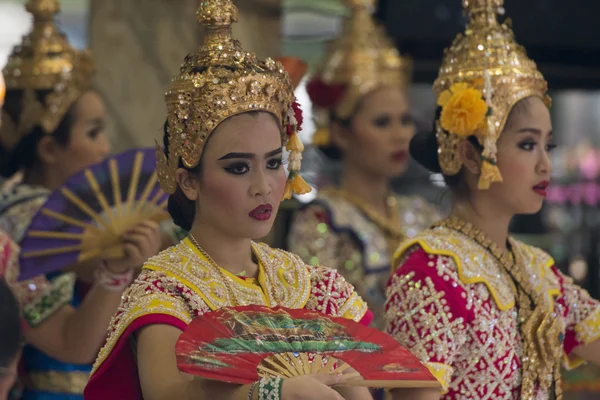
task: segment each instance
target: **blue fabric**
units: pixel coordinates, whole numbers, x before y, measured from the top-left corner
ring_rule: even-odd
[[[36,371],[40,372],[47,371],[76,372],[82,372],[87,374],[91,373],[92,365],[80,365],[64,363],[54,359],[32,346],[25,346],[23,352],[22,361],[25,371]],[[23,393],[22,400],[83,400],[83,395],[64,394],[45,392],[40,392],[26,389]],[[81,287],[76,283],[73,297],[71,301],[71,305],[76,308],[79,306],[83,298]],[[50,279],[56,277],[60,272],[46,275]]]

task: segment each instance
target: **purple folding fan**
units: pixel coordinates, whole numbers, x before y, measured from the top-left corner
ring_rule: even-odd
[[[153,220],[159,222],[168,218],[166,210],[168,195],[161,190],[157,179],[155,149],[130,149],[83,170],[68,179],[66,183],[52,193],[45,204],[34,217],[21,242],[20,265],[20,280],[63,269],[68,266],[100,257],[107,259],[116,259],[126,256],[120,238],[122,234],[144,220]]]

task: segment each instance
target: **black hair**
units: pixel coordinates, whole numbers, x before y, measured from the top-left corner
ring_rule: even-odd
[[[191,200],[187,198],[177,183],[176,191],[169,196],[167,209],[175,224],[184,230],[189,232],[191,229],[193,221],[195,217],[195,201]],[[168,159],[169,155],[169,128],[168,121],[165,121],[163,128],[164,132],[163,137],[163,141],[164,151]],[[193,168],[187,168],[183,163],[181,159],[179,161],[179,168],[182,168],[196,176],[200,176],[200,173],[202,157],[197,166]]]
[[[455,196],[463,196],[468,194],[468,189],[464,180],[464,169],[461,169],[457,174],[452,176],[443,174],[438,159],[438,145],[435,130],[435,122],[432,131],[419,133],[413,137],[410,143],[410,154],[416,161],[431,172],[442,174],[446,184]],[[515,104],[509,113],[505,127],[509,126],[511,118],[516,114],[527,110],[528,106],[527,97]],[[467,140],[471,143],[476,150],[481,153],[483,151],[483,147],[475,136],[470,136]],[[439,120],[441,113],[441,106],[436,109],[435,121]]]
[[[11,177],[20,170],[28,170],[34,167],[39,163],[37,147],[41,139],[48,135],[38,123],[18,142],[14,149],[9,150],[0,143],[0,176],[7,178]],[[20,122],[23,98],[23,90],[9,90],[6,95],[6,101],[3,109],[12,121],[2,121],[6,124],[13,122],[17,127]],[[67,146],[70,140],[71,129],[75,118],[75,103],[73,103],[55,130],[52,134],[52,138],[59,144],[63,146]],[[37,99],[43,104],[45,98],[51,91],[36,91]]]
[[[18,304],[14,295],[3,278],[0,278],[0,321],[2,321],[0,324],[0,368],[6,368],[10,366],[19,352],[22,338],[20,312]],[[0,377],[2,377],[1,369],[0,371]]]

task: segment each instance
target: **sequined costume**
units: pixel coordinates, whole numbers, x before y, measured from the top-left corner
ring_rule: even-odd
[[[251,304],[315,310],[330,315],[341,316],[368,324],[372,317],[365,303],[339,273],[328,268],[308,266],[296,255],[261,244],[252,243],[252,252],[258,266],[257,279],[240,278],[219,267],[191,236],[146,262],[140,275],[125,293],[119,310],[111,324],[106,346],[101,350],[85,393],[87,400],[114,398],[129,400],[142,398],[134,346],[131,342],[142,327],[159,324],[168,325],[183,330],[193,317],[224,307]],[[179,73],[173,80],[166,94],[169,148],[163,149],[157,145],[158,177],[163,190],[175,196],[182,191],[174,177],[180,164],[192,168],[198,165],[207,139],[221,122],[232,116],[249,111],[269,112],[281,125],[282,143],[290,153],[289,175],[284,196],[303,192],[305,184],[298,174],[303,146],[297,135],[301,122],[301,113],[294,100],[292,82],[281,64],[271,59],[259,60],[255,54],[244,51],[238,41],[232,38],[231,26],[237,19],[237,9],[230,0],[206,0],[201,3],[197,15],[206,32],[205,41],[198,51],[186,57]]]
[[[253,251],[259,263],[259,272],[256,279],[244,279],[214,265],[195,247],[188,238],[179,244],[161,253],[147,262],[141,274],[124,294],[122,303],[110,326],[107,343],[100,352],[84,397],[89,400],[112,398],[124,399],[142,399],[135,355],[131,341],[140,328],[153,324],[167,324],[183,330],[193,317],[226,306],[253,304],[272,306],[279,305],[289,308],[303,308],[320,311],[328,315],[345,317],[368,324],[371,318],[365,302],[357,295],[352,286],[335,271],[324,267],[306,266],[297,255],[271,248],[264,244],[253,244]]]
[[[385,300],[385,284],[388,278],[392,251],[403,238],[414,236],[417,232],[430,226],[438,214],[425,201],[417,197],[389,195],[387,213],[382,215],[351,194],[339,189],[322,188],[314,201],[300,210],[293,221],[287,247],[297,253],[309,264],[322,263],[336,269],[346,277],[369,304],[375,315],[374,326],[383,329],[383,304]],[[381,88],[397,88],[404,92],[409,88],[413,66],[408,58],[401,56],[381,26],[377,25],[370,12],[374,2],[369,0],[345,0],[349,14],[337,39],[333,43],[322,63],[307,84],[307,91],[313,104],[313,112],[317,130],[313,136],[313,145],[325,149],[331,146],[329,133],[332,115],[344,121],[349,120],[356,111],[361,99]]]
[[[491,253],[466,234],[447,227],[438,227],[424,232],[402,245],[396,254],[396,269],[388,284],[387,292],[386,317],[390,320],[387,331],[422,360],[439,379],[447,391],[442,399],[521,399],[523,343],[519,327],[515,284],[504,268]],[[560,326],[558,337],[560,351],[565,367],[573,368],[581,362],[571,352],[576,346],[592,342],[600,337],[600,304],[558,271],[551,256],[538,249],[511,239],[511,246],[516,257],[522,260],[520,267],[529,275],[537,294],[548,298],[548,306]],[[550,393],[537,387],[531,399],[549,399]]]
[[[28,345],[24,348],[22,360],[25,388],[23,400],[32,399],[40,400],[51,399],[61,396],[66,399],[81,399],[84,388],[87,382],[91,366],[77,365],[63,363],[48,356],[34,347]],[[77,307],[88,289],[86,284],[76,281],[75,274],[59,272],[17,283],[13,286],[21,305],[25,322],[30,326],[35,327],[41,325],[58,310],[68,304]],[[0,195],[0,229],[6,231],[15,242],[19,242],[31,220],[45,202],[50,192],[44,188],[21,184]]]
[[[373,325],[383,330],[385,326],[383,310],[385,299],[385,289],[389,274],[393,252],[402,239],[412,237],[422,230],[428,228],[437,218],[437,212],[425,201],[419,197],[399,196],[391,196],[388,201],[390,219],[383,218],[359,202],[353,201],[336,190],[326,190],[320,192],[316,200],[300,209],[294,220],[289,238],[289,249],[311,265],[327,265],[341,273],[356,289],[374,314]]]
[[[394,258],[395,271],[388,283],[386,309],[387,331],[424,361],[446,387],[445,399],[562,399],[561,363],[571,368],[580,363],[573,351],[600,338],[600,304],[559,272],[550,256],[541,250],[508,238],[505,250],[476,227],[454,215],[400,246]],[[498,163],[497,144],[513,108],[522,99],[537,98],[550,108],[546,81],[526,52],[515,40],[509,23],[499,23],[497,15],[504,13],[503,0],[462,0],[463,6],[469,17],[465,32],[458,35],[446,52],[434,88],[439,108],[435,131],[415,136],[410,148],[430,171],[443,174],[446,179],[461,173],[464,159],[459,155],[460,146],[467,140],[480,146],[481,152],[477,190],[486,190],[503,179]]]
[[[0,141],[6,150],[13,151],[35,126],[39,126],[45,134],[52,135],[69,109],[80,96],[92,87],[94,66],[89,52],[74,49],[56,25],[56,15],[60,10],[59,0],[29,0],[25,7],[33,16],[32,30],[24,39],[22,43],[14,48],[3,71],[8,92],[15,91],[22,93],[22,106],[17,117],[3,111]],[[81,399],[91,366],[66,364],[53,359],[31,346],[25,346],[22,359],[25,388],[23,400]],[[20,299],[25,321],[31,326],[39,326],[56,311],[68,303],[77,307],[88,287],[76,283],[75,274],[59,272],[16,284],[17,294]],[[16,243],[20,241],[30,221],[47,199],[49,191],[45,188],[19,184],[3,192],[0,199],[0,228],[6,231]],[[29,290],[34,284],[39,294],[32,295]],[[40,90],[47,93],[42,101],[38,96]],[[48,290],[40,290],[41,286],[49,286]]]

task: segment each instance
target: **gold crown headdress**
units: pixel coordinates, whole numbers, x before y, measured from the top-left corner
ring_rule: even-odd
[[[307,85],[307,91],[315,107],[315,118],[319,129],[312,140],[315,145],[328,144],[328,134],[329,114],[332,110],[338,117],[345,119],[351,116],[361,98],[377,88],[396,85],[404,89],[409,86],[412,73],[412,63],[409,59],[402,57],[381,26],[377,25],[371,15],[374,0],[345,0],[351,15],[345,20],[341,34],[333,43],[328,55],[315,75]]]
[[[198,22],[205,27],[205,40],[198,52],[189,54],[182,64],[179,75],[174,78],[166,94],[169,147],[168,154],[157,144],[157,167],[160,184],[164,191],[173,194],[177,187],[175,174],[181,160],[185,167],[192,168],[198,165],[205,141],[218,125],[231,116],[250,111],[265,111],[274,115],[281,124],[283,141],[290,152],[288,168],[290,173],[283,198],[290,198],[293,193],[304,194],[311,190],[298,173],[304,147],[297,134],[301,124],[301,111],[295,101],[292,83],[282,64],[269,58],[262,62],[254,53],[244,51],[239,42],[231,37],[231,24],[237,21],[237,9],[231,0],[203,0],[197,12]]]
[[[55,21],[56,15],[60,10],[59,0],[29,0],[25,9],[33,15],[33,26],[31,32],[23,37],[22,43],[14,48],[3,71],[6,82],[6,91],[23,90],[23,95],[21,113],[14,122],[15,131],[4,133],[0,140],[9,149],[17,144],[36,125],[40,125],[47,134],[53,133],[71,106],[83,93],[91,88],[94,69],[92,58],[88,52],[74,49],[69,43],[66,37],[57,27]],[[38,102],[37,91],[49,91],[43,103]]]
[[[457,152],[459,143],[468,137],[474,135],[483,147],[482,160],[482,169],[478,185],[479,189],[486,189],[494,182],[503,181],[496,164],[496,143],[505,125],[510,111],[517,102],[531,96],[539,96],[550,107],[550,100],[547,94],[547,83],[533,61],[528,57],[524,48],[516,42],[509,21],[502,24],[498,22],[497,15],[503,13],[503,0],[462,0],[463,7],[469,18],[464,34],[459,34],[450,47],[446,49],[438,77],[434,83],[434,88],[441,111],[440,117],[436,122],[436,133],[438,145],[438,159],[442,172],[447,175],[456,175],[463,166]]]

